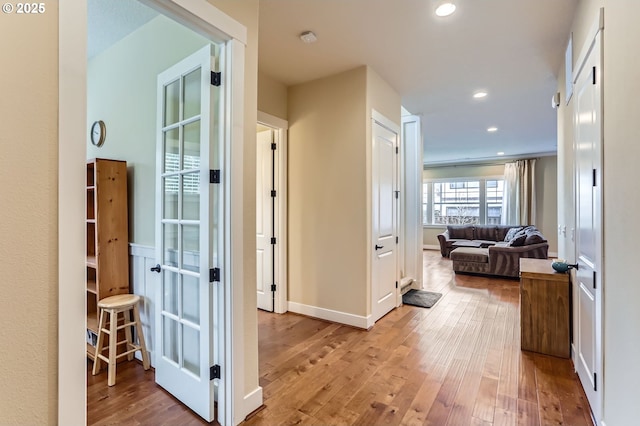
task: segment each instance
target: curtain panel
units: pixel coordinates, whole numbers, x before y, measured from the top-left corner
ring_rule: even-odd
[[[535,224],[536,220],[536,198],[535,175],[535,167],[536,159],[528,159],[526,160],[519,160],[505,164],[505,180],[503,198],[503,209],[502,221],[504,225],[526,225]]]

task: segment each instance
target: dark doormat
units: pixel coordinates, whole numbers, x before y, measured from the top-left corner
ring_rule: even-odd
[[[428,291],[411,289],[407,293],[403,294],[402,299],[404,304],[427,308],[431,308],[442,296],[442,294]]]

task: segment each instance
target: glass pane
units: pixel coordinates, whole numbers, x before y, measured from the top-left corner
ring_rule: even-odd
[[[169,130],[164,133],[164,173],[170,172],[174,172],[180,170],[179,155],[179,131],[177,127],[173,129]]]
[[[186,325],[182,325],[183,329],[183,367],[190,372],[199,377],[200,376],[199,371],[200,358],[199,331],[192,328]]]
[[[200,216],[199,212],[200,208],[200,194],[199,190],[200,180],[200,172],[196,172],[183,175],[183,211],[182,218],[188,220],[198,220]]]
[[[179,178],[178,174],[173,176],[163,178],[164,203],[163,210],[163,219],[178,219],[178,200]]]
[[[187,119],[196,115],[200,114],[201,96],[201,70],[200,68],[186,75],[184,78],[184,119]]]
[[[182,296],[182,318],[199,325],[200,324],[199,317],[199,278],[187,275],[183,275]]]
[[[178,323],[167,316],[163,316],[163,356],[176,363],[178,363],[179,356],[178,345]]]
[[[178,122],[179,118],[180,94],[180,80],[177,80],[172,83],[166,86],[165,87],[165,100],[164,123],[164,127]]]
[[[200,169],[200,121],[197,121],[184,126],[184,150],[183,169],[187,170],[192,169]]]
[[[165,270],[164,272],[163,289],[163,310],[177,316],[178,314],[178,296],[179,276],[177,273]]]
[[[163,260],[163,264],[169,266],[178,267],[178,224],[163,224],[164,254]]]
[[[182,225],[182,248],[183,252],[182,265],[182,269],[199,272],[199,235],[200,227],[197,225]]]

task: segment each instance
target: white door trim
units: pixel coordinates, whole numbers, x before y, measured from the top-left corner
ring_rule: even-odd
[[[58,181],[58,288],[59,292],[58,313],[58,336],[59,340],[58,361],[58,424],[86,424],[86,398],[85,295],[77,289],[84,289],[85,272],[84,209],[84,194],[86,154],[86,96],[87,64],[86,59],[87,19],[85,2],[61,2],[59,6],[59,125],[58,144],[59,148]],[[223,45],[222,69],[228,79],[225,85],[225,163],[224,181],[226,186],[225,213],[231,219],[225,234],[225,245],[230,248],[224,268],[227,295],[224,312],[228,328],[226,333],[224,374],[233,380],[226,380],[231,400],[222,402],[227,407],[223,424],[237,424],[256,408],[255,404],[263,398],[250,398],[251,406],[244,406],[244,362],[232,362],[234,353],[243,355],[244,343],[244,330],[243,259],[243,203],[242,199],[244,127],[244,72],[246,33],[245,27],[207,2],[192,2],[185,0],[143,0],[155,9]],[[261,394],[261,388],[251,390],[252,394]]]
[[[274,312],[279,314],[287,312],[288,308],[287,277],[287,207],[288,203],[287,192],[287,161],[288,143],[287,139],[288,127],[288,121],[260,111],[257,112],[257,122],[271,128],[276,132],[276,142],[278,146],[276,150],[276,175],[277,195],[276,199],[277,207],[276,235],[277,241],[275,253],[276,255],[276,265],[275,272],[276,282],[275,307]]]

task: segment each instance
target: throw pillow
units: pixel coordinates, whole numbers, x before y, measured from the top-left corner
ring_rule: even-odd
[[[524,240],[524,245],[528,245],[541,243],[547,241],[539,231],[529,231],[531,232],[527,232],[525,242]]]
[[[526,238],[526,234],[521,234],[523,235],[517,235],[512,239],[509,241],[509,245],[512,246],[516,247],[517,246],[523,246],[525,242]]]
[[[457,226],[448,225],[447,228],[449,235],[449,239],[464,239],[473,240],[473,226],[469,225]]]
[[[505,236],[504,241],[510,242],[515,236],[522,228],[523,227],[514,227],[510,229],[509,229]]]

